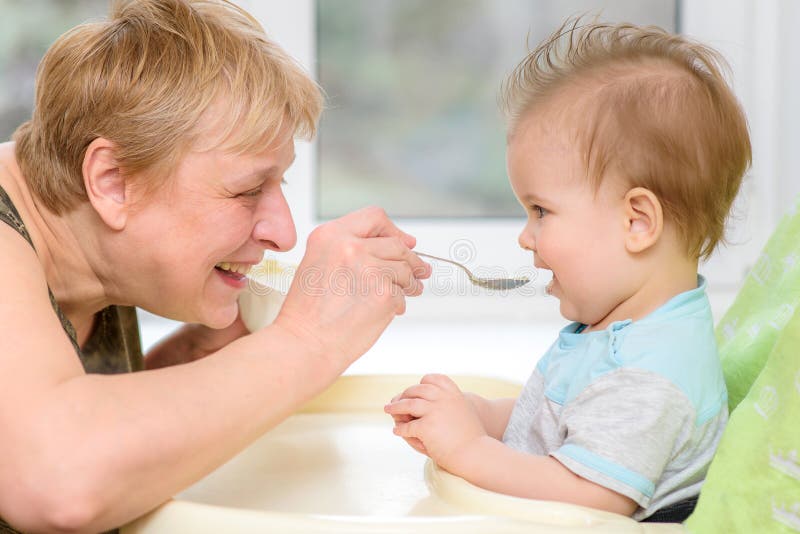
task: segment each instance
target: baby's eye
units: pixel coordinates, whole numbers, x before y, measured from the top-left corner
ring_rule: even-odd
[[[537,215],[537,218],[543,218],[547,212],[547,210],[542,207],[538,205],[532,205],[531,208],[533,212]]]

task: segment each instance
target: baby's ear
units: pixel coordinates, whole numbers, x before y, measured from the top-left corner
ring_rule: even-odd
[[[661,205],[654,193],[644,187],[635,187],[628,191],[624,198],[624,205],[626,221],[626,230],[625,239],[626,249],[633,254],[645,251],[657,242],[663,231],[663,213]]]
[[[130,201],[127,194],[127,181],[117,164],[115,156],[116,146],[109,140],[102,138],[97,138],[90,143],[85,153],[82,169],[85,189],[90,203],[105,224],[117,231],[125,227]]]

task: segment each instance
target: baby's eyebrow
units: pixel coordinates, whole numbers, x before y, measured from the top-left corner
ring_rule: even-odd
[[[550,201],[533,193],[527,193],[522,196],[523,201],[530,203],[549,203]]]

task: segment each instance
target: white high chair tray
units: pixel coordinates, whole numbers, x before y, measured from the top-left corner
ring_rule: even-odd
[[[230,532],[430,533],[524,532],[581,533],[636,533],[683,532],[681,525],[640,524],[625,516],[562,503],[519,499],[482,490],[437,468],[392,433],[392,420],[381,408],[395,394],[419,380],[417,376],[343,376],[332,387],[217,470],[160,507],[122,528],[123,534],[177,532],[205,533]],[[487,378],[456,378],[462,388],[491,398],[516,396],[521,386]]]

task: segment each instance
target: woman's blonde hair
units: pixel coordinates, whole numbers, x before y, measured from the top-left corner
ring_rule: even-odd
[[[100,136],[117,144],[116,158],[121,170],[129,175],[147,174],[147,181],[164,180],[183,154],[202,139],[205,143],[211,125],[224,128],[214,132],[214,146],[241,153],[264,151],[283,131],[308,138],[314,135],[323,100],[319,87],[283,50],[265,36],[264,30],[253,17],[227,0],[131,0],[114,2],[108,20],[80,25],[60,37],[45,54],[37,73],[35,109],[31,120],[21,125],[14,134],[18,162],[33,194],[54,213],[69,211],[87,198],[81,170],[87,145]]]
[[[583,23],[580,17],[572,18],[520,63],[504,84],[502,99],[509,121],[509,136],[513,136],[521,121],[534,110],[551,111],[569,117],[595,191],[610,168],[622,174],[629,187],[646,187],[658,197],[668,218],[676,225],[687,245],[687,253],[696,258],[707,258],[724,238],[725,223],[745,172],[751,163],[751,148],[745,114],[722,74],[728,66],[716,51],[683,36],[670,34],[656,27],[640,27],[629,24]],[[557,102],[564,107],[554,111],[542,105]],[[575,98],[556,98],[567,93]]]

